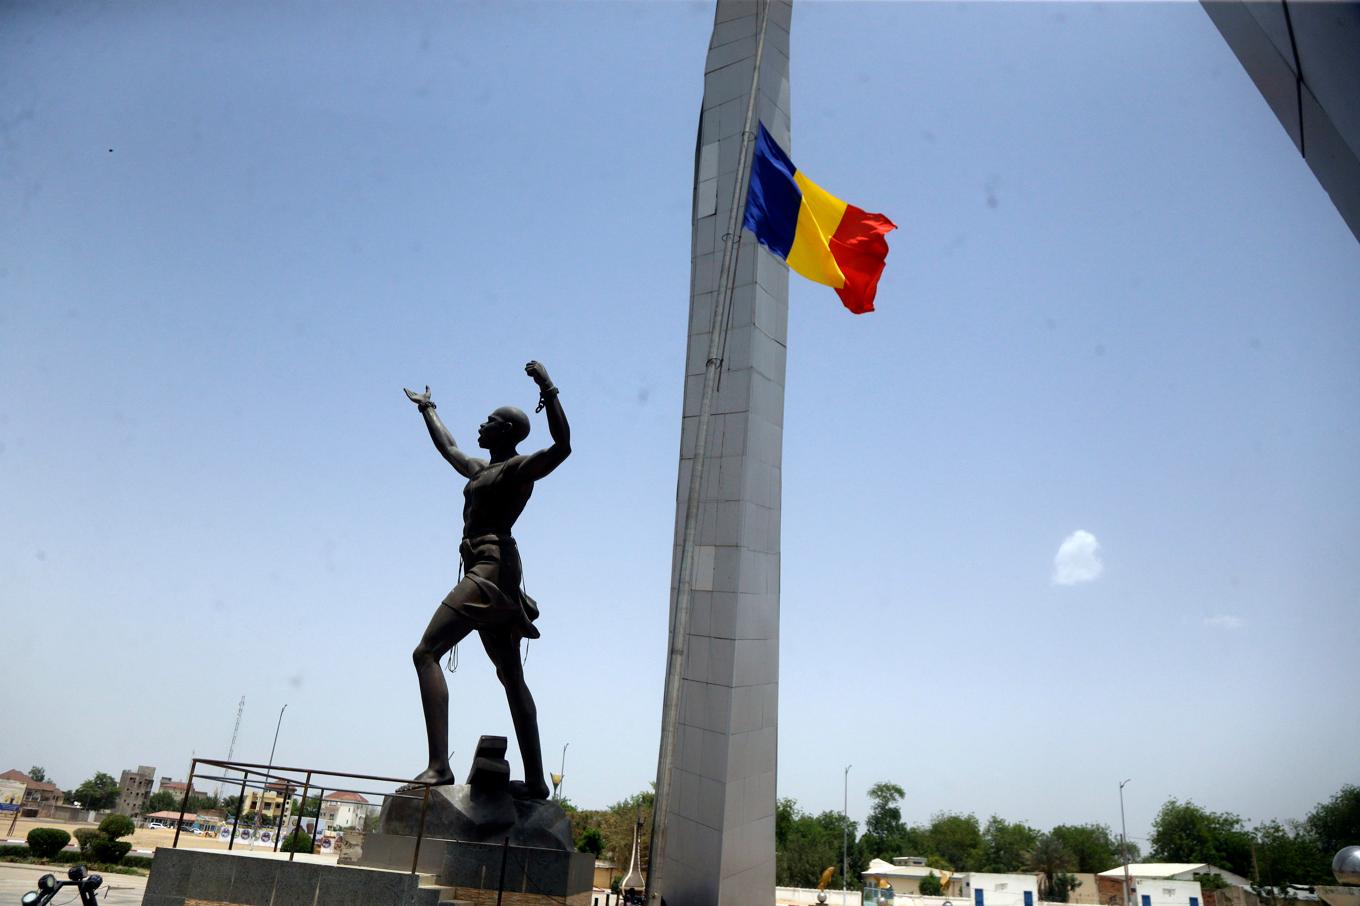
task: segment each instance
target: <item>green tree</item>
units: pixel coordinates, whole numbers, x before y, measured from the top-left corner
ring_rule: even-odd
[[[1210,812],[1189,801],[1181,802],[1172,798],[1164,804],[1153,822],[1150,838],[1153,848],[1152,857],[1158,861],[1211,864],[1243,876],[1250,876],[1252,865],[1252,836],[1244,826],[1241,818],[1235,814]]]
[[[316,818],[321,802],[320,797],[308,795],[303,803],[299,797],[293,797],[291,806],[292,808],[290,814],[296,816],[301,816],[309,818]]]
[[[1021,822],[1010,823],[993,814],[982,830],[982,839],[977,870],[986,872],[1010,873],[1022,869],[1028,862],[1030,856],[1039,840],[1039,832]]]
[[[57,828],[36,827],[28,831],[26,838],[31,854],[41,859],[53,859],[69,843],[71,836],[67,831]]]
[[[1316,806],[1308,815],[1304,822],[1330,866],[1330,861],[1341,848],[1360,843],[1360,786],[1345,785],[1329,800]]]
[[[1097,873],[1122,864],[1118,840],[1106,825],[1098,824],[1055,825],[1050,832],[1072,855],[1075,861],[1074,870],[1083,873]],[[1137,861],[1136,850],[1130,852],[1130,861]]]
[[[1051,898],[1055,895],[1058,876],[1069,872],[1076,863],[1076,859],[1059,838],[1050,833],[1040,836],[1031,852],[1028,867],[1041,875],[1041,893]]]
[[[135,829],[133,821],[127,816],[116,814],[112,814],[105,817],[98,826],[99,833],[112,840],[131,835]]]
[[[604,850],[604,838],[597,828],[588,828],[576,841],[577,852],[588,852],[598,858]]]
[[[593,829],[599,833],[603,841],[603,850],[599,855],[619,867],[620,872],[626,869],[631,857],[634,828],[640,819],[640,856],[643,861],[642,870],[647,871],[646,861],[649,851],[654,791],[648,790],[615,803],[607,809],[583,809],[574,807],[568,813],[574,840],[581,840],[586,833]]]
[[[873,784],[868,791],[871,807],[865,822],[865,832],[859,843],[860,850],[867,859],[878,858],[889,860],[904,853],[906,831],[898,804],[906,796],[902,786],[884,781]]]
[[[1052,876],[1049,888],[1048,895],[1050,901],[1064,903],[1068,902],[1072,893],[1083,883],[1071,873],[1061,872]]]
[[[793,799],[783,797],[776,805],[776,883],[782,886],[812,887],[817,885],[823,871],[829,867],[835,868],[831,886],[841,887],[842,852],[848,854],[852,876],[860,869],[856,822],[847,822],[839,811],[825,811],[815,816],[802,811]]]
[[[932,872],[919,881],[919,891],[922,896],[941,896],[943,892],[943,886],[939,876]]]
[[[116,804],[119,790],[117,781],[107,773],[97,771],[94,776],[82,783],[74,792],[75,799],[80,802],[85,809],[100,810],[110,808]]]
[[[44,767],[36,765],[30,768],[26,775],[38,782],[48,782],[48,776]]]
[[[929,848],[928,854],[939,855],[954,871],[974,871],[979,863],[982,849],[982,836],[977,816],[946,813],[936,813],[926,829],[925,841]]]
[[[1331,882],[1330,860],[1309,827],[1301,822],[1293,821],[1283,824],[1277,821],[1269,821],[1255,828],[1257,883],[1272,888],[1279,888],[1292,883],[1313,884]]]
[[[147,814],[163,811],[179,811],[181,801],[171,792],[163,790],[150,795],[146,808]]]
[[[279,850],[283,852],[304,853],[313,853],[314,843],[313,838],[300,828],[296,828],[279,844]]]

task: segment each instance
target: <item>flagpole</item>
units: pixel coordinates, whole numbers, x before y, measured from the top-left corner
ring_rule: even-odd
[[[710,423],[717,390],[720,384],[741,233],[741,220],[749,187],[758,85],[771,0],[758,1],[759,14],[754,64],[738,159],[738,164],[715,301],[696,432],[696,446],[691,468],[678,570],[675,608],[671,617],[670,642],[662,720],[646,896],[649,903],[664,891],[665,853],[667,842],[666,818],[672,793],[671,782],[686,649],[690,623],[697,529]]]

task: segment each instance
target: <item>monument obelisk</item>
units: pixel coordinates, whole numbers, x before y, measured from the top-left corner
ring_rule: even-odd
[[[774,888],[777,739],[781,460],[787,325],[787,267],[740,228],[757,125],[761,122],[784,149],[790,149],[788,58],[791,0],[718,0],[707,58],[695,163],[690,301],[670,613],[670,640],[648,893],[677,905],[769,903]]]

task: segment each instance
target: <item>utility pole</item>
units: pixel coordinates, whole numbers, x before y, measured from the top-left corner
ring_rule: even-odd
[[[1123,791],[1125,786],[1132,778],[1123,780],[1119,785],[1121,816],[1121,855],[1124,872],[1124,906],[1130,906],[1131,886],[1130,882],[1125,815]]]
[[[571,743],[567,742],[563,747],[560,767],[559,770],[559,778],[558,791],[559,799],[563,798],[561,792],[562,787],[564,786],[565,774],[565,760],[567,749]]]
[[[848,773],[852,766],[848,764],[844,769],[843,796],[843,864],[842,868],[843,894],[842,901],[844,906],[848,903]]]
[[[264,795],[268,792],[272,771],[272,767],[280,728],[283,715],[287,707],[287,702],[281,708],[277,722],[267,769],[265,777],[265,783],[257,802],[255,814],[254,830],[252,834],[250,847],[252,851],[259,833],[260,812],[264,802]],[[286,784],[283,792],[288,793]]]

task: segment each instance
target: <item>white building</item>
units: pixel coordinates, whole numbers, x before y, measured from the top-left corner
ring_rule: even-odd
[[[969,872],[961,875],[963,888],[962,895],[975,906],[1036,906],[1039,899],[1038,876],[1034,874],[1000,874]]]
[[[1250,886],[1251,882],[1247,879],[1227,870],[1205,863],[1129,863],[1128,868],[1129,876],[1134,879],[1144,878],[1149,879],[1193,881],[1196,875],[1209,874],[1218,875],[1227,883],[1234,886]],[[1099,878],[1122,880],[1124,876],[1123,865],[1099,873]]]
[[[321,815],[326,827],[334,829],[344,829],[349,828],[362,829],[371,807],[367,799],[360,794],[346,791],[328,793],[324,798],[321,807]]]
[[[1204,901],[1201,886],[1195,876],[1216,875],[1233,888],[1250,886],[1249,880],[1232,872],[1204,863],[1129,863],[1128,870],[1131,887],[1131,906],[1201,906]],[[1124,879],[1124,867],[1120,866],[1099,873],[1097,880],[1102,892],[1111,897],[1118,895],[1122,901],[1122,887]]]

